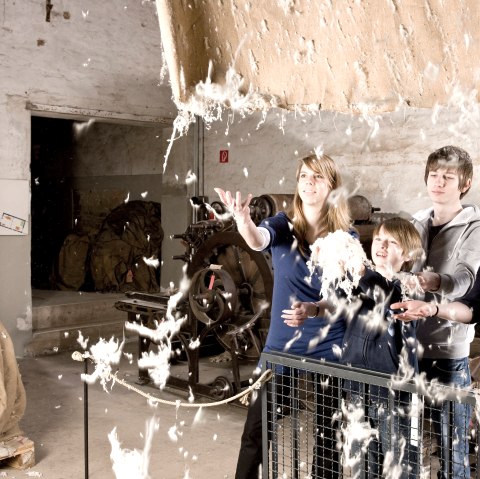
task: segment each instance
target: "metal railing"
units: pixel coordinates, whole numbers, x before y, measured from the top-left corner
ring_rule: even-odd
[[[479,456],[476,390],[461,390],[423,381],[421,376],[406,380],[378,373],[327,362],[283,354],[263,353],[261,359],[263,371],[269,369],[274,372],[273,377],[262,390],[263,430],[263,478],[281,479],[368,478],[388,477],[392,479],[435,478],[480,478],[476,465]],[[457,433],[462,427],[467,431],[464,439]]]

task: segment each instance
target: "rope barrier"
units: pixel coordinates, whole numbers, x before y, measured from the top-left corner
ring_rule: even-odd
[[[261,385],[270,380],[273,374],[272,370],[268,369],[262,373],[256,381],[245,390],[235,395],[222,400],[209,403],[199,403],[175,401],[170,401],[159,398],[143,391],[110,373],[107,374],[107,379],[122,386],[131,391],[143,396],[151,402],[175,406],[178,407],[197,407],[197,408],[218,406],[232,402],[238,399],[242,402],[241,398],[251,393],[252,391],[260,389]],[[91,356],[86,356],[76,350],[72,355],[72,359],[76,361],[85,361],[86,359],[90,359],[94,362]]]

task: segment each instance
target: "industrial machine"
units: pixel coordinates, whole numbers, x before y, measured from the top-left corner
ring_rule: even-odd
[[[251,250],[237,231],[234,221],[226,214],[225,205],[217,201],[208,206],[205,198],[195,197],[190,200],[196,213],[196,221],[189,225],[184,233],[173,236],[185,245],[185,253],[174,258],[186,262],[186,273],[190,282],[188,293],[177,306],[181,313],[188,317],[177,337],[188,364],[188,374],[186,378],[170,377],[169,384],[217,399],[223,399],[239,392],[249,381],[242,381],[240,364],[244,360],[255,360],[259,358],[268,331],[273,280],[270,258],[268,254]],[[154,328],[154,320],[160,321],[165,313],[168,297],[141,293],[127,293],[127,298],[116,303],[116,308],[129,312],[129,319]],[[221,374],[207,384],[200,382],[200,360],[202,349],[211,344],[213,338],[230,355],[231,379]],[[374,214],[378,209],[371,206],[367,199],[361,196],[354,196],[349,199],[355,226],[359,230],[360,238],[368,252],[373,226],[386,215]],[[252,220],[258,225],[263,219],[288,209],[293,199],[293,195],[263,195],[252,199],[250,207]],[[150,339],[139,338],[139,356],[150,348]],[[148,372],[139,370],[139,379],[148,382]],[[194,339],[199,345],[198,349],[188,347]]]

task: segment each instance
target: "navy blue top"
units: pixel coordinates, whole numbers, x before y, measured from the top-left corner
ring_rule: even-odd
[[[273,293],[270,325],[264,349],[267,352],[282,352],[339,362],[332,349],[335,346],[341,347],[342,341],[345,331],[345,321],[342,317],[330,325],[325,317],[309,318],[299,327],[292,327],[285,324],[281,317],[283,309],[291,309],[292,303],[296,301],[309,302],[316,302],[320,301],[321,279],[317,273],[311,275],[306,263],[309,259],[302,255],[297,246],[297,241],[293,233],[293,225],[284,212],[280,212],[273,217],[265,219],[259,226],[266,228],[270,232],[271,238],[267,249],[271,252],[274,276]],[[310,250],[307,243],[305,249],[309,254]]]
[[[406,322],[393,319],[389,304],[403,300],[400,280],[389,281],[379,273],[367,268],[359,283],[358,297],[361,301],[361,305],[357,313],[353,316],[348,325],[344,340],[341,363],[376,371],[393,374],[398,371],[399,363],[399,355],[402,349],[406,348],[409,364],[418,372],[418,362],[416,354],[416,321]],[[376,314],[382,314],[383,322],[374,329],[370,316],[375,309]]]

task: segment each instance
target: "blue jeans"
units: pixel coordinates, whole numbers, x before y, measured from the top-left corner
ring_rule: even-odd
[[[366,424],[379,432],[366,439],[367,447],[359,441],[352,439],[351,456],[357,459],[352,462],[352,476],[374,479],[385,476],[384,463],[387,453],[391,454],[389,467],[398,467],[395,477],[399,479],[417,479],[419,475],[418,462],[419,458],[417,445],[412,440],[412,433],[410,417],[411,394],[404,392],[397,392],[390,411],[388,402],[389,391],[385,388],[373,387],[373,399],[368,399],[369,395],[363,396],[353,393],[349,399],[351,407],[355,409],[362,408],[366,414],[365,418]],[[362,450],[367,451],[367,461],[363,460]]]
[[[408,411],[402,412],[398,410],[394,411],[389,411],[386,403],[371,403],[368,408],[368,413],[373,422],[379,430],[379,440],[373,440],[369,443],[368,452],[368,457],[369,473],[367,477],[382,477],[383,471],[382,464],[385,459],[385,455],[388,451],[393,455],[392,460],[394,465],[400,466],[401,470],[396,477],[400,479],[415,479],[419,477],[418,470],[418,450],[416,445],[412,444],[411,437],[411,429]],[[410,400],[410,394],[401,392],[402,398],[401,404],[407,404]]]
[[[470,405],[445,400],[440,406],[431,408],[431,418],[439,441],[440,453],[440,463],[441,469],[438,474],[439,479],[451,479],[470,478],[470,468],[468,458],[469,450],[468,441],[469,425],[472,412]],[[427,380],[437,379],[440,383],[452,386],[467,387],[471,384],[471,379],[468,358],[452,359],[435,359],[425,358],[420,361],[419,366],[420,372],[425,372]]]

